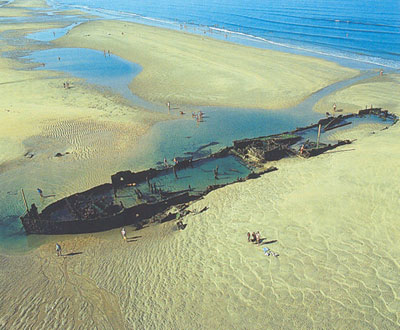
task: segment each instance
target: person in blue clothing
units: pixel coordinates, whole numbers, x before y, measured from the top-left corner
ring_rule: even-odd
[[[62,256],[62,252],[61,247],[57,242],[56,245],[56,250],[57,256]]]
[[[39,193],[40,197],[45,197],[43,195],[43,191],[39,188],[37,188],[37,192]]]

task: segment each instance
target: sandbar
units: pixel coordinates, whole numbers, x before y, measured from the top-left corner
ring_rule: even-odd
[[[75,27],[66,35],[54,43],[60,47],[83,47],[109,51],[114,54],[141,65],[144,69],[133,81],[130,86],[134,94],[153,102],[164,104],[168,101],[180,105],[199,105],[250,108],[275,109],[293,106],[318,90],[332,83],[355,76],[359,71],[340,66],[334,63],[314,58],[243,46],[181,31],[177,31],[126,22],[101,20],[88,22]]]
[[[48,184],[52,186],[51,181],[64,182],[65,194],[69,194],[74,190],[82,190],[108,180],[110,175],[118,169],[127,152],[131,153],[132,148],[141,136],[146,133],[153,124],[168,117],[161,114],[156,114],[139,107],[133,106],[121,97],[106,90],[100,90],[89,85],[83,80],[58,72],[33,69],[42,63],[22,62],[14,57],[0,57],[0,67],[2,74],[0,78],[0,89],[2,97],[0,99],[0,171],[2,186],[6,191],[13,190],[15,186],[24,186],[33,177],[39,186]],[[11,38],[22,40],[27,33],[49,28],[62,27],[72,23],[68,20],[61,19],[57,22],[37,22],[0,24],[0,30]],[[1,50],[17,54],[21,51],[45,49],[50,46],[31,41],[8,43],[6,38],[0,42]],[[54,158],[57,152],[70,154],[61,161]],[[72,179],[71,183],[67,183],[70,173],[74,173],[78,176]],[[62,87],[67,80],[70,88]],[[14,176],[14,183],[9,179],[10,175]]]

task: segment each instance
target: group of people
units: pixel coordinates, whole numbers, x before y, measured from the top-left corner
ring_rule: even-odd
[[[203,119],[204,113],[201,111],[196,112],[198,113],[192,112],[192,118],[195,118],[197,122],[199,122],[203,121]]]
[[[196,119],[197,122],[202,122],[203,120],[204,113],[201,111],[197,111],[199,112],[192,112],[192,118]],[[166,105],[168,109],[168,111],[169,113],[171,109],[171,105],[170,101],[167,101]],[[180,115],[184,115],[186,113],[183,111],[179,111]]]
[[[247,234],[248,242],[252,242],[258,244],[258,246],[261,242],[261,235],[259,231],[255,232],[252,232],[251,235],[249,231]]]
[[[65,89],[69,89],[70,87],[70,86],[69,82],[65,82],[64,81],[63,86]]]

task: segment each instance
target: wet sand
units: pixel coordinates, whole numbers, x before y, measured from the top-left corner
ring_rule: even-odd
[[[17,329],[26,327],[76,329],[249,329],[255,326],[278,329],[341,328],[352,329],[391,329],[400,327],[399,234],[397,222],[400,215],[397,205],[400,191],[396,179],[399,175],[399,124],[389,129],[370,134],[370,126],[360,127],[352,134],[359,139],[353,144],[309,160],[294,158],[279,162],[277,171],[257,179],[229,186],[211,193],[202,200],[190,206],[193,211],[208,207],[208,211],[183,218],[188,227],[179,233],[172,222],[152,226],[136,231],[127,226],[129,243],[123,243],[118,230],[89,235],[49,237],[47,243],[27,253],[0,255],[0,328]],[[0,89],[5,98],[0,98],[0,146],[1,154],[0,180],[4,191],[29,183],[33,191],[37,185],[64,195],[101,182],[117,167],[132,142],[160,117],[128,106],[115,96],[100,93],[76,79],[44,71],[12,70],[21,64],[0,57],[1,76]],[[390,75],[356,84],[323,99],[316,109],[323,112],[335,102],[341,107],[358,109],[373,104],[400,115],[399,75]],[[247,242],[246,232],[261,230],[264,244],[260,247]],[[277,258],[265,256],[261,247],[267,247],[281,255]],[[61,243],[65,257],[55,257],[55,241]],[[61,158],[53,158],[55,151],[72,152]],[[73,87],[66,91],[61,85],[67,78]],[[21,151],[34,153],[34,158],[21,157]],[[28,240],[36,241],[38,237],[32,236]]]
[[[4,7],[11,8],[28,8],[32,9],[45,8],[50,8],[46,1],[44,0],[15,0],[11,2],[11,3]]]
[[[293,106],[321,88],[338,81],[355,76],[359,71],[339,66],[334,63],[314,58],[242,46],[180,31],[176,31],[119,21],[92,21],[74,28],[65,36],[57,40],[56,44],[61,47],[84,47],[108,51],[142,66],[143,70],[133,81],[130,86],[134,94],[149,101],[164,104],[168,101],[176,105],[204,105],[249,108],[276,109]]]
[[[1,97],[0,102],[0,175],[7,177],[10,169],[17,178],[17,184],[35,175],[35,171],[41,168],[43,172],[36,178],[40,181],[46,180],[50,183],[60,175],[55,173],[62,168],[66,176],[65,181],[78,167],[83,176],[75,178],[80,183],[74,190],[81,190],[109,180],[110,173],[118,168],[118,161],[126,151],[130,151],[141,136],[156,122],[167,119],[165,115],[152,113],[142,108],[130,105],[121,97],[106,91],[101,91],[90,86],[83,80],[72,77],[66,74],[42,70],[31,70],[41,63],[23,63],[12,58],[0,58],[0,67],[2,74],[0,78]],[[0,24],[0,30],[10,34],[18,41],[29,31],[64,26],[71,23],[61,21],[56,23]],[[2,51],[17,52],[27,49],[42,49],[46,47],[36,42],[30,41],[8,44],[5,39],[2,43]],[[56,153],[66,154],[70,154],[62,159],[53,158]],[[13,188],[13,184],[2,186],[8,191]],[[63,88],[63,82],[68,82],[71,88]],[[92,177],[87,181],[86,177]]]

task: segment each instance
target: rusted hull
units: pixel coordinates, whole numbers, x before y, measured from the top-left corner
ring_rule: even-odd
[[[27,216],[21,217],[21,221],[27,234],[74,234],[95,232],[104,231],[115,228],[124,226],[132,223],[133,218],[124,212],[118,215],[106,217],[100,219],[86,220],[77,220],[57,222],[57,221],[37,219]]]
[[[160,169],[150,169],[140,172],[122,171],[111,176],[112,183],[100,185],[82,193],[78,193],[58,201],[45,208],[42,213],[30,212],[20,218],[25,230],[29,234],[72,234],[98,232],[133,224],[141,225],[153,217],[167,211],[170,206],[182,204],[199,198],[211,191],[228,184],[213,185],[209,186],[202,192],[197,195],[192,195],[188,192],[161,192],[163,200],[153,203],[143,203],[123,210],[123,204],[116,210],[103,212],[102,217],[88,219],[70,204],[69,199],[82,201],[87,196],[91,194],[102,194],[115,195],[117,189],[132,183],[140,183],[150,180],[159,175],[183,169],[210,158],[224,157],[231,154],[241,158],[250,164],[250,158],[257,159],[258,165],[267,161],[280,159],[297,153],[296,149],[292,151],[291,146],[302,138],[295,134],[322,124],[327,129],[333,129],[346,124],[341,124],[341,120],[363,115],[372,114],[385,118],[389,118],[396,122],[398,118],[394,115],[378,108],[361,110],[357,114],[351,114],[335,118],[331,117],[322,119],[317,123],[304,128],[299,128],[291,132],[286,132],[278,135],[233,141],[233,147],[227,147],[207,157],[195,160],[189,159],[182,160],[173,166]],[[304,149],[302,156],[311,157],[345,144],[352,143],[348,139],[332,145],[319,145],[318,149],[314,144]],[[56,221],[51,219],[50,215],[66,206],[74,214],[66,221]],[[271,167],[261,173],[251,173],[244,179],[239,179],[234,182],[258,177],[264,173],[275,171],[276,167]]]
[[[28,214],[20,218],[24,228],[27,234],[75,234],[97,232],[104,231],[128,225],[137,224],[142,224],[152,217],[163,212],[171,206],[188,202],[199,197],[197,196],[192,196],[186,193],[155,203],[149,204],[146,203],[140,204],[130,208],[124,209],[121,213],[100,218],[94,219],[81,220],[77,219],[69,221],[53,221],[50,219],[42,219],[40,214],[38,218],[32,217]]]

